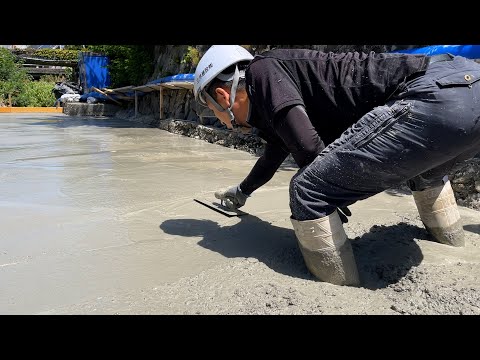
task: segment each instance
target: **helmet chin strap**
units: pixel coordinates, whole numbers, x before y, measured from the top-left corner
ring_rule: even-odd
[[[237,128],[239,126],[236,121],[235,117],[233,113],[230,109],[230,108],[225,110],[228,112],[232,126],[233,128]]]
[[[227,75],[227,76],[220,74],[216,77],[223,81],[228,81],[232,80],[232,84],[230,94],[230,106],[226,109],[224,108],[213,99],[208,92],[204,94],[215,107],[219,112],[227,112],[230,118],[231,123],[234,128],[239,126],[236,121],[235,116],[232,111],[233,106],[235,101],[236,93],[240,77],[240,73],[237,66],[235,66],[235,71],[233,75],[233,79],[231,79],[231,75]]]
[[[233,81],[230,94],[230,105],[228,109],[227,110],[229,114],[231,122],[231,123],[234,128],[238,126],[234,115],[231,109],[232,109],[235,101],[236,93],[240,75],[239,73],[238,66],[235,66],[235,71],[233,79]]]

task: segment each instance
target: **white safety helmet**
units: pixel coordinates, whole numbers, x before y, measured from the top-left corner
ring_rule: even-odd
[[[212,45],[203,56],[197,65],[194,77],[194,92],[195,100],[201,104],[207,106],[206,98],[208,98],[219,111],[228,111],[233,120],[233,115],[231,109],[234,101],[239,78],[244,77],[244,72],[240,72],[236,66],[234,73],[225,75],[226,74],[218,75],[227,68],[239,62],[252,60],[253,56],[244,48],[238,45]],[[231,92],[231,105],[229,109],[224,109],[205,91],[210,82],[217,77],[223,81],[228,81],[233,80]]]

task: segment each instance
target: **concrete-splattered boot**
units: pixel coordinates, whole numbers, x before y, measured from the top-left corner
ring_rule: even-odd
[[[464,231],[462,225],[453,190],[449,180],[443,185],[430,188],[420,191],[412,191],[413,196],[421,219],[425,227],[436,240],[443,244],[459,247],[465,246]]]
[[[320,280],[337,285],[359,285],[359,279],[358,272],[352,248],[344,230],[343,225],[337,211],[328,216],[313,220],[299,221],[292,219],[291,220],[305,263],[310,272]]]

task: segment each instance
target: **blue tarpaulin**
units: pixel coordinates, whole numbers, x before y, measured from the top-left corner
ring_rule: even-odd
[[[107,56],[81,52],[79,55],[79,67],[80,79],[82,87],[84,92],[90,92],[93,86],[100,89],[109,87],[111,82],[110,76],[108,68],[109,60]]]
[[[183,82],[181,81],[189,82],[193,82],[194,80],[194,74],[176,74],[178,75],[169,76],[158,79],[148,83],[147,85],[150,84],[158,84],[172,82]]]
[[[100,102],[109,102],[112,100],[107,97],[107,96],[97,92],[92,91],[94,92],[84,93],[84,94],[80,96],[79,101],[82,102],[87,102],[88,97],[92,97],[96,99]],[[116,99],[116,96],[114,95],[110,95],[112,99],[113,98]]]
[[[179,74],[175,75],[164,77],[151,81],[143,85],[132,88],[137,92],[137,96],[140,96],[152,91],[159,90],[161,87],[171,89],[193,89],[194,74]]]
[[[397,53],[422,54],[430,56],[440,54],[449,53],[453,55],[458,55],[463,56],[467,58],[474,59],[480,59],[480,45],[434,45],[430,46],[418,48],[405,50],[397,50],[392,52]]]

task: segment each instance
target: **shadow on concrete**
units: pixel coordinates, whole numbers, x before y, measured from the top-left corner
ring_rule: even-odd
[[[275,226],[252,215],[240,216],[241,222],[231,226],[221,226],[212,220],[186,219],[170,219],[165,221],[159,226],[165,233],[183,236],[204,236],[197,244],[205,248],[219,253],[228,258],[242,257],[247,258],[255,258],[273,270],[282,274],[303,279],[316,280],[306,267],[296,241],[295,233],[292,229]],[[404,223],[400,223],[392,226],[375,226],[367,233],[352,242],[361,281],[361,286],[370,289],[376,289],[383,288],[398,281],[407,274],[410,268],[419,265],[424,257],[414,239],[421,239],[430,240],[427,233],[424,229]]]
[[[362,287],[374,290],[382,288],[397,282],[406,275],[411,268],[419,265],[423,259],[423,255],[420,248],[414,240],[414,239],[431,241],[432,239],[425,229],[406,223],[399,223],[394,225],[384,226],[374,225],[369,232],[360,237],[355,238],[352,243],[361,281]]]
[[[463,226],[464,230],[468,231],[473,233],[480,234],[480,225],[478,224],[468,224]]]
[[[221,226],[216,222],[210,220],[188,219],[170,219],[163,222],[160,227],[165,233],[183,236],[204,236],[198,243],[201,246],[229,258],[254,258],[263,263],[275,271],[289,276],[306,279],[313,279],[305,265],[296,241],[295,235],[292,229],[277,227],[250,214],[239,217],[240,222],[230,226]]]
[[[26,117],[22,119],[33,120],[40,120],[27,125],[52,126],[60,128],[88,126],[118,128],[154,128],[152,126],[138,122],[112,117],[95,117],[71,116],[67,117],[63,116],[53,116],[48,119],[39,119],[34,117],[30,118]]]

